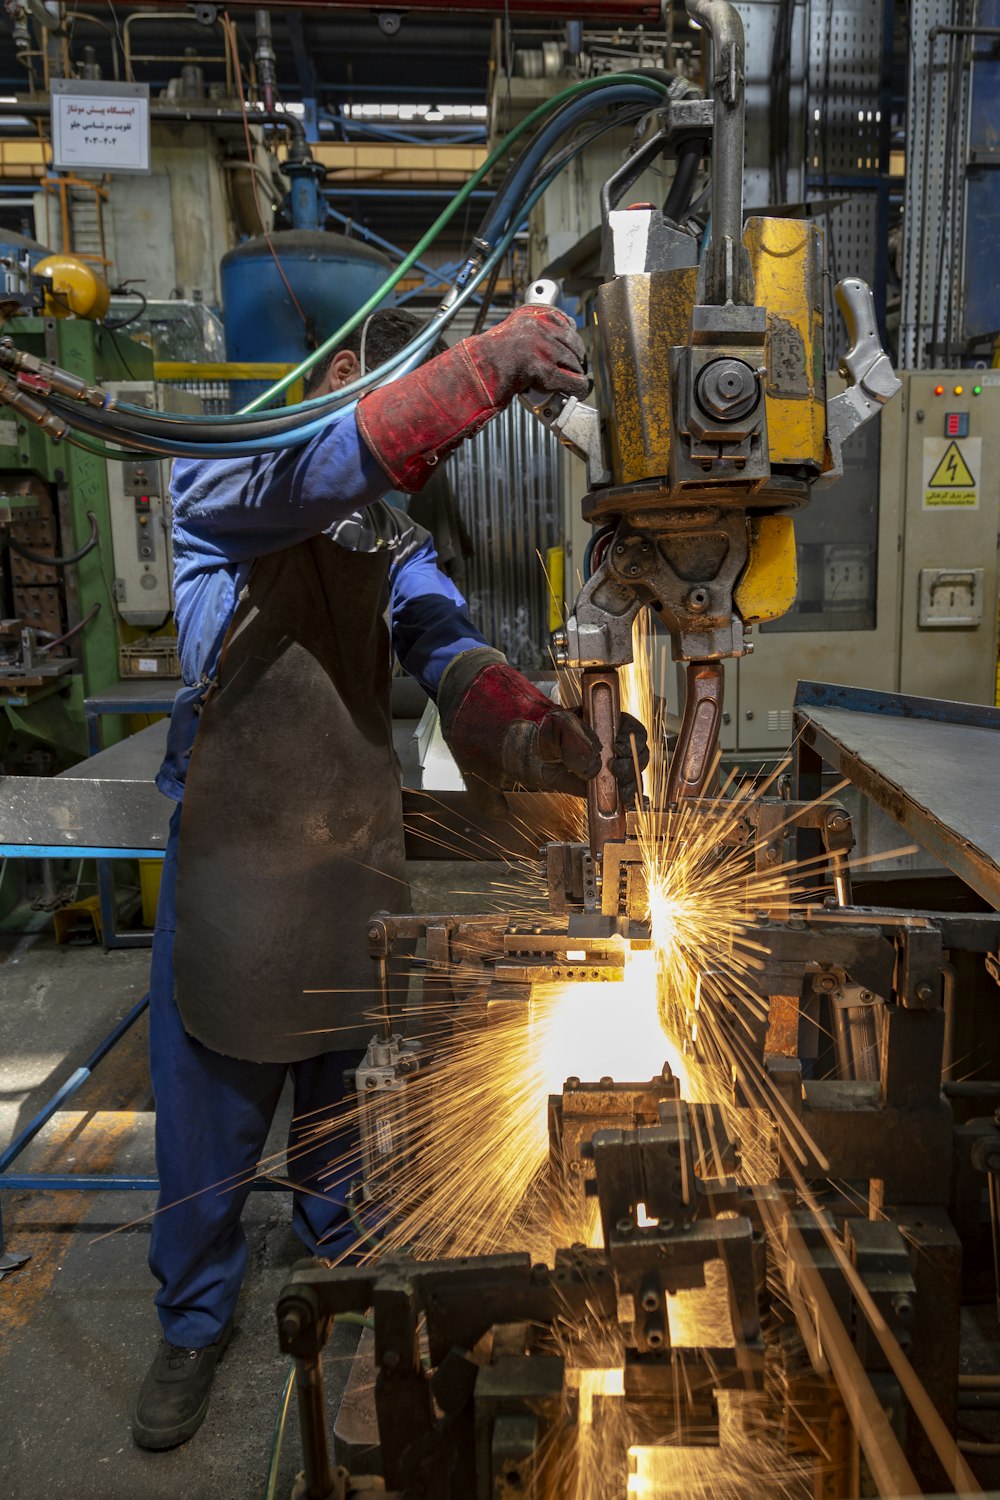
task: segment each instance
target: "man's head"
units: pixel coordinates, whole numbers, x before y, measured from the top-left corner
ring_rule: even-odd
[[[305,378],[304,395],[307,400],[339,389],[374,369],[400,351],[425,325],[425,320],[412,311],[402,308],[388,308],[376,311],[346,339],[340,347],[314,367]],[[444,346],[438,343],[433,352],[438,354]]]

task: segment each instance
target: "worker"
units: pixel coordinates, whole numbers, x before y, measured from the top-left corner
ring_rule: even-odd
[[[339,1257],[354,1240],[344,1201],[345,1173],[329,1170],[357,1150],[356,1136],[335,1133],[346,1068],[356,1065],[373,1028],[366,921],[377,908],[408,909],[399,772],[392,745],[389,693],[391,650],[438,704],[445,736],[469,786],[583,791],[602,763],[599,742],[577,714],[552,702],[492,650],[471,622],[464,599],[440,570],[428,533],[380,498],[394,488],[417,492],[448,453],[528,387],[584,395],[583,346],[570,320],[557,309],[526,307],[368,395],[299,448],[262,456],[176,462],[172,478],[176,612],[184,685],[177,696],[158,785],[175,802],[162,878],[150,980],[150,1045],[160,1197],[149,1247],[163,1337],[139,1394],[132,1430],[142,1448],[166,1449],[189,1439],[204,1419],[216,1366],[227,1345],[248,1250],[240,1219],[288,1072],[295,1091],[286,1170],[296,1184],[292,1224],[312,1256]],[[375,314],[323,364],[311,395],[342,388],[401,349],[422,325],[416,315],[392,308]],[[636,766],[649,758],[643,729],[624,720],[611,763],[629,801],[636,795]]]

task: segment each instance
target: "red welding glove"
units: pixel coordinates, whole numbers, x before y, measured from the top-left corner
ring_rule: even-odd
[[[462,653],[447,666],[436,699],[444,737],[471,790],[477,783],[500,790],[515,788],[586,795],[585,783],[602,768],[599,738],[582,720],[578,712],[560,707],[542,694],[497,651],[484,647]],[[644,769],[649,759],[646,730],[630,715],[622,715],[610,766],[619,782],[625,807],[634,806],[637,794],[637,766]]]
[[[409,374],[377,388],[359,402],[355,419],[364,442],[397,488],[410,492],[421,490],[439,460],[480,429],[520,392],[531,388],[583,397],[590,385],[583,371],[585,348],[570,318],[559,310],[543,306],[520,307],[489,331],[468,338]]]

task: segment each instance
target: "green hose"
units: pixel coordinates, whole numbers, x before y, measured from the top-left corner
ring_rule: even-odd
[[[275,1422],[263,1495],[263,1500],[276,1500],[280,1463],[292,1392],[295,1384],[295,1362],[293,1358],[289,1363],[286,1377]],[[336,1324],[346,1324],[374,1331],[374,1321],[360,1313],[346,1312],[334,1316],[332,1321]]]
[[[267,1476],[262,1500],[275,1500],[277,1488],[284,1435],[295,1379],[295,1360],[290,1360],[273,1432]]]
[[[316,349],[291,371],[241,409],[241,416],[253,412],[272,401],[340,345],[379,305],[422,256],[432,242],[464,204],[472,192],[524,133],[547,114],[584,91],[590,92],[627,83],[638,83],[667,94],[670,85],[647,74],[617,73],[578,81],[537,106],[509,133],[480,166],[414,247],[365,303]]]

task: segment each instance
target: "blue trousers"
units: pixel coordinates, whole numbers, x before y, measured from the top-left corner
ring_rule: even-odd
[[[310,1254],[337,1257],[356,1240],[343,1200],[361,1159],[355,1132],[342,1126],[336,1135],[320,1129],[344,1097],[343,1071],[360,1061],[359,1051],[336,1051],[289,1065],[248,1062],[217,1054],[186,1033],[174,1000],[173,951],[180,807],[173,816],[162,876],[150,978],[150,1063],[156,1109],[156,1160],[161,1192],[152,1228],[149,1264],[161,1287],[155,1298],[164,1334],[172,1344],[197,1348],[213,1342],[233,1313],[249,1253],[240,1220],[287,1075],[291,1073],[294,1089],[293,1120],[289,1134],[287,1171],[279,1159],[269,1169],[295,1183],[293,1226]]]

